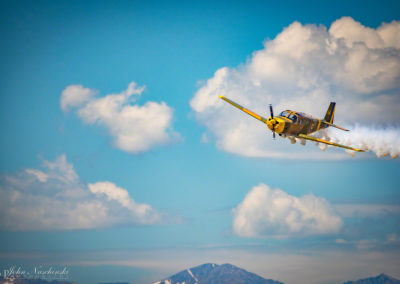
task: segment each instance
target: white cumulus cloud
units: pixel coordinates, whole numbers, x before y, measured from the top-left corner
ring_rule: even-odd
[[[92,90],[88,88],[85,88],[81,85],[71,85],[66,88],[63,91],[61,95],[60,104],[61,108],[63,111],[67,111],[71,108],[75,107],[79,107],[87,102],[95,95],[95,91]]]
[[[393,125],[393,131],[399,134],[400,106],[400,22],[384,23],[376,29],[366,27],[348,16],[334,21],[329,29],[322,25],[304,25],[295,21],[273,39],[265,41],[263,49],[254,52],[247,62],[235,68],[224,67],[216,71],[213,77],[207,80],[191,100],[190,104],[198,120],[215,139],[218,147],[234,154],[251,157],[323,158],[342,158],[342,155],[332,151],[328,153],[317,152],[316,148],[289,145],[289,140],[273,141],[270,133],[266,126],[220,100],[217,95],[223,95],[233,100],[265,117],[269,116],[268,104],[273,104],[275,113],[288,109],[305,112],[321,118],[325,115],[329,102],[336,101],[335,123],[342,124],[378,125],[382,124]],[[383,141],[390,146],[391,141]],[[396,152],[389,148],[388,152]]]
[[[233,227],[235,233],[240,236],[245,237],[262,237],[279,238],[334,234],[339,232],[343,225],[343,221],[332,209],[331,205],[323,198],[317,197],[312,194],[305,195],[299,198],[288,194],[280,189],[270,189],[266,184],[261,184],[252,188],[241,203],[233,210],[234,214]]]
[[[23,170],[13,174],[5,174],[0,177],[0,229],[15,231],[89,229],[121,225],[152,224],[162,222],[165,216],[147,204],[135,202],[127,190],[119,187],[108,181],[86,184],[81,181],[75,171],[72,164],[68,162],[65,155],[61,155],[54,161],[44,161],[44,170],[30,169]]]
[[[66,106],[76,107],[78,116],[87,124],[96,124],[106,128],[113,138],[113,141],[116,147],[124,151],[134,154],[147,151],[154,146],[169,143],[175,139],[178,135],[172,129],[173,110],[164,102],[159,103],[150,101],[142,105],[135,104],[136,97],[140,96],[146,87],[138,87],[135,82],[131,82],[126,90],[118,94],[110,94],[99,98],[92,96],[87,97],[79,103],[70,103]],[[95,92],[86,88],[78,87],[73,85],[66,88],[61,95],[61,106],[65,105],[65,101],[71,101],[76,102],[76,93],[68,90],[77,88],[83,93],[82,89],[86,90],[90,90],[90,94]]]
[[[145,216],[153,213],[153,209],[150,205],[146,204],[139,204],[134,201],[129,195],[128,190],[118,187],[114,184],[110,182],[106,181],[107,182],[99,182],[92,184],[88,184],[89,190],[93,193],[98,196],[105,196],[109,200],[114,200],[118,202],[122,206],[130,210],[136,214],[140,216]]]

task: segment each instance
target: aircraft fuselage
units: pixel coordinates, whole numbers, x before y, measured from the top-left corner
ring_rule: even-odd
[[[292,136],[297,136],[300,134],[304,134],[306,135],[327,127],[330,126],[326,124],[320,119],[318,119],[306,114],[289,110],[281,112],[278,116],[270,117],[267,120],[267,125],[270,130],[274,131],[280,135],[284,134]]]

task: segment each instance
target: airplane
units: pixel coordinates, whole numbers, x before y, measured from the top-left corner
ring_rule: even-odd
[[[245,108],[231,100],[221,95],[220,98],[249,115],[266,124],[273,134],[273,138],[275,139],[275,133],[283,137],[289,137],[293,142],[296,137],[305,142],[303,139],[325,144],[339,147],[359,152],[365,152],[365,150],[350,147],[307,135],[329,127],[334,127],[344,131],[350,131],[333,123],[336,103],[335,102],[331,102],[324,118],[320,119],[315,118],[307,114],[290,110],[282,111],[278,116],[274,116],[272,105],[269,105],[270,113],[270,117],[267,119]]]

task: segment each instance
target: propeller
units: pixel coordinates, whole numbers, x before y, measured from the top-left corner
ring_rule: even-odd
[[[269,104],[270,114],[273,121],[274,121],[273,126],[273,131],[272,129],[273,133],[273,139],[275,139],[275,130],[274,130],[275,128],[276,120],[274,120],[274,117],[272,104]]]

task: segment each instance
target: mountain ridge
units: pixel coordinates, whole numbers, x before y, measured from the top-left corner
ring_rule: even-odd
[[[283,284],[283,282],[270,279],[266,279],[254,273],[246,271],[246,270],[228,263],[219,265],[214,263],[207,263],[197,266],[185,269],[171,276],[152,283],[153,284],[205,284],[203,283],[212,284]],[[383,273],[376,276],[350,281],[343,282],[343,284],[400,284],[400,280]]]
[[[377,276],[373,277],[365,278],[354,281],[349,281],[342,283],[345,284],[400,284],[400,280],[394,278],[383,273]]]

